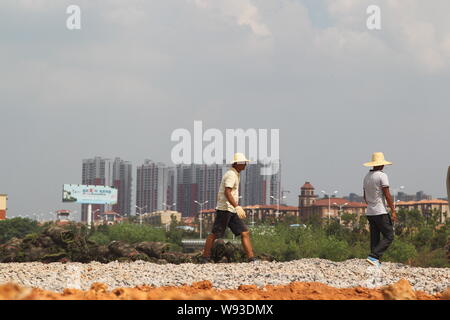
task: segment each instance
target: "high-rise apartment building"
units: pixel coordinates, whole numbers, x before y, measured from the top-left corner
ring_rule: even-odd
[[[167,208],[166,204],[170,207],[175,201],[173,195],[175,172],[174,168],[168,168],[165,164],[160,162],[156,163],[150,160],[145,160],[144,164],[137,168],[136,187],[136,205],[141,208],[143,208],[143,212],[152,212],[170,209],[175,209],[173,208]]]
[[[351,202],[364,202],[364,197],[359,195],[355,193],[350,193],[348,197],[344,197],[344,198],[349,200]]]
[[[250,163],[243,172],[241,172],[240,191],[242,198],[239,203],[245,206],[256,205],[279,204],[276,199],[280,199],[281,204],[281,167],[279,161],[268,164],[254,163]],[[269,175],[270,171],[273,173]]]
[[[167,196],[166,203],[170,206],[165,209],[173,210],[176,210],[176,168],[172,167],[170,167],[168,171]]]
[[[132,180],[132,164],[117,157],[114,160],[97,157],[90,159],[84,159],[82,163],[82,184],[87,185],[100,185],[113,187],[118,190],[118,199],[117,204],[111,206],[109,205],[92,205],[92,211],[95,216],[106,211],[112,210],[124,216],[127,216],[131,214],[131,202]],[[81,221],[87,221],[87,205],[82,205],[82,212]]]
[[[177,211],[181,212],[184,217],[188,216],[192,216],[196,210],[197,204],[193,201],[199,199],[199,193],[197,180],[196,169],[197,165],[191,164],[193,165],[176,165],[176,205]]]
[[[130,162],[122,160],[119,158],[115,158],[113,162],[113,174],[112,178],[113,182],[112,186],[118,190],[118,201],[116,205],[113,205],[112,210],[117,213],[123,216],[131,216],[132,185],[132,165]]]
[[[222,177],[228,168],[224,165],[215,164],[213,165],[200,165],[196,166],[196,182],[198,185],[198,197],[197,201],[203,203],[208,201],[203,207],[203,209],[213,209],[216,207],[217,197]],[[200,209],[198,204],[196,204],[196,213]]]
[[[432,196],[427,194],[426,195],[424,191],[420,191],[416,192],[416,201],[427,200],[431,200],[432,198]]]
[[[202,203],[209,201],[203,205],[203,210],[216,208],[217,195],[222,177],[228,167],[218,164],[210,165],[190,164],[192,165],[178,165],[176,168],[176,205],[177,211],[182,212],[183,216],[192,216],[199,212],[200,206],[195,201]]]

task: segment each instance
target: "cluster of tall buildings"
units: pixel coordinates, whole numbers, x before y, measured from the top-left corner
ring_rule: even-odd
[[[398,192],[397,196],[397,200],[404,201],[414,201],[431,200],[432,198],[432,196],[424,193],[424,191],[419,191],[414,195],[410,195],[403,192]]]
[[[407,201],[405,202],[412,201],[432,200],[433,198],[432,196],[427,194],[423,191],[419,191],[414,194],[407,194],[403,192],[400,191],[395,194],[395,190],[394,192],[394,197],[395,195],[396,200],[401,201]],[[364,197],[360,195],[358,195],[354,193],[350,193],[348,197],[343,197],[346,199],[352,202],[364,202]]]
[[[99,157],[96,157],[92,159],[84,159],[82,163],[82,185],[97,185],[110,186],[118,189],[118,202],[114,205],[92,205],[92,213],[103,213],[108,211],[112,211],[126,215],[130,215],[131,211],[132,193],[132,166],[130,162],[117,158],[113,160]],[[81,216],[82,221],[87,221],[87,205],[82,205]]]
[[[230,166],[221,164],[209,165],[197,164],[169,166],[163,163],[146,160],[136,168],[136,191],[135,204],[138,212],[146,213],[162,210],[175,210],[181,212],[183,216],[192,216],[199,212],[199,203],[204,203],[203,209],[215,209],[217,194],[222,176]],[[93,205],[91,209],[95,212],[113,211],[125,216],[130,216],[132,208],[132,164],[119,158],[112,160],[99,157],[83,160],[82,179],[82,184],[102,185],[111,186],[118,189],[118,203],[112,206],[104,205]],[[245,206],[250,205],[276,204],[278,198],[280,200],[281,170],[279,162],[273,164],[277,169],[273,175],[261,175],[263,165],[259,163],[251,164],[241,173],[240,192],[241,197],[240,204]],[[82,220],[87,221],[87,206],[82,205]],[[263,166],[267,168],[267,163]]]

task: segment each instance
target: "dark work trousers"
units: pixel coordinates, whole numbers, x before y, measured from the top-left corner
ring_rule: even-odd
[[[389,214],[381,214],[383,215],[366,216],[369,222],[370,230],[370,244],[371,252],[370,256],[375,257],[373,258],[381,259],[382,256],[392,242],[394,238],[394,233],[393,226],[391,218]],[[380,235],[383,235],[383,238],[381,239]]]

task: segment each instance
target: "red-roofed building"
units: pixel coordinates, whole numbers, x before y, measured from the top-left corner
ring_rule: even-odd
[[[69,221],[69,217],[71,212],[70,210],[57,210],[56,213],[57,218],[55,219],[59,222],[67,222]]]
[[[301,191],[299,197],[299,210],[302,221],[306,222],[314,216],[318,216],[321,218],[339,218],[342,213],[356,214],[358,220],[361,215],[365,214],[367,206],[365,203],[355,202],[350,202],[346,199],[340,198],[329,198],[317,199],[317,195],[314,194],[314,188],[308,181],[301,187]]]
[[[350,202],[346,199],[342,198],[325,198],[314,201],[316,202],[309,208],[303,208],[302,213],[309,214],[317,214],[324,218],[338,218],[343,213],[356,214],[358,221],[360,216],[365,214],[367,206],[365,203],[355,202]]]
[[[301,188],[299,198],[299,208],[311,206],[315,201],[317,197],[314,193],[314,187],[307,181]]]
[[[107,211],[105,212],[96,214],[94,220],[94,224],[96,225],[100,225],[105,224],[110,225],[119,223],[123,221],[123,217],[119,214],[113,211]]]
[[[182,221],[185,225],[189,225],[190,226],[194,224],[194,222],[195,218],[193,217],[182,217]],[[205,211],[209,211],[211,210],[207,210]],[[213,211],[215,211],[214,209]]]
[[[307,181],[301,188],[301,189],[308,190],[313,190],[315,189],[310,182]]]

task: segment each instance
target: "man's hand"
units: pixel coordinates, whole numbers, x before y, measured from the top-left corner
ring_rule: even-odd
[[[393,222],[397,222],[397,215],[395,209],[393,210],[391,210],[391,218]]]
[[[391,218],[393,222],[395,222],[397,221],[397,217],[395,209],[395,205],[392,199],[389,189],[389,187],[382,187],[383,192],[389,206],[391,210]]]
[[[246,218],[246,214],[244,209],[240,206],[236,206],[236,208],[235,206],[236,212],[240,219],[244,219]]]

